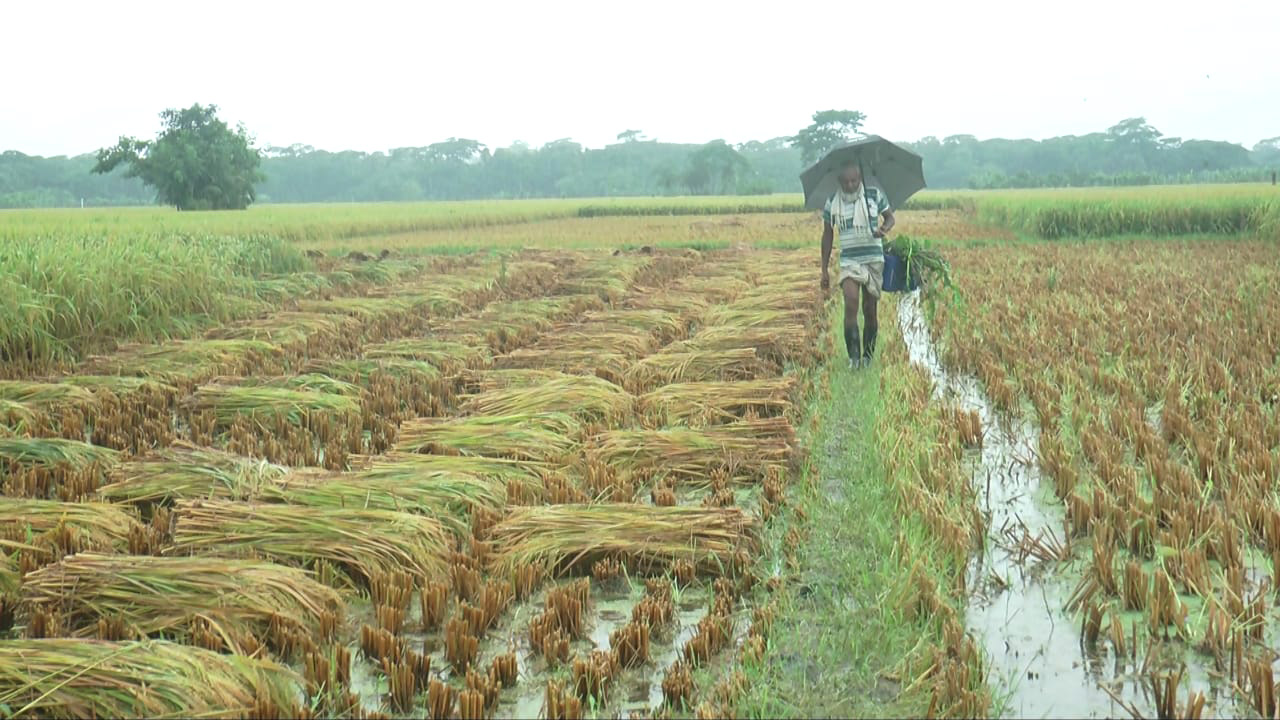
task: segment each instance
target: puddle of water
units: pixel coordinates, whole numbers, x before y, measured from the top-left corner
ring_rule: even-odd
[[[1010,550],[1011,540],[1025,536],[1064,542],[1064,508],[1054,497],[1049,483],[1043,483],[1036,459],[1038,438],[1034,425],[1024,419],[999,419],[974,377],[951,375],[941,366],[916,292],[899,302],[898,317],[911,362],[926,369],[933,380],[935,399],[979,413],[983,430],[983,448],[972,461],[974,483],[987,524],[983,550],[973,556],[969,568],[970,594],[965,623],[985,650],[996,695],[1006,696],[1005,713],[1012,717],[1122,717],[1129,714],[1103,688],[1149,714],[1154,714],[1153,699],[1129,659],[1111,657],[1111,648],[1101,641],[1090,651],[1082,643],[1078,620],[1064,610],[1080,572],[1069,567],[1047,568],[1030,566]],[[1206,696],[1205,716],[1237,710],[1230,692],[1219,691],[1217,678],[1203,660],[1178,642],[1164,645],[1165,662],[1175,668],[1185,662],[1190,691],[1203,690]],[[1187,689],[1179,689],[1179,701],[1185,700]],[[1003,583],[987,582],[994,573]]]

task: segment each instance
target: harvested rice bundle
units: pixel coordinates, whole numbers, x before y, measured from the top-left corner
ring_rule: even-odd
[[[622,303],[622,307],[628,310],[643,311],[657,310],[677,315],[683,320],[699,318],[711,305],[701,293],[684,290],[656,289],[645,288],[639,289]]]
[[[762,311],[815,313],[821,306],[823,300],[821,295],[812,293],[812,281],[808,280],[803,286],[773,284],[757,288],[736,298],[729,306],[744,311]]]
[[[682,278],[671,286],[671,290],[693,293],[711,302],[720,303],[730,302],[740,294],[747,291],[751,288],[751,284],[735,276],[721,274],[723,269],[712,266],[709,270],[715,274],[707,276]]]
[[[619,422],[629,417],[634,412],[634,398],[620,387],[598,377],[565,375],[534,386],[498,389],[464,397],[458,409],[464,414],[493,416],[545,412],[564,412],[586,421],[593,420]]]
[[[683,428],[656,430],[609,430],[589,438],[586,443],[587,461],[611,467],[625,477],[639,472],[663,474],[691,484],[706,484],[715,471],[727,471],[730,477],[738,479],[754,479],[762,476],[772,467],[784,467],[791,460],[795,431],[785,418],[768,418],[707,427],[698,430]]]
[[[428,320],[426,303],[415,298],[397,297],[344,297],[325,300],[299,300],[298,305],[299,310],[310,313],[343,315],[356,319],[363,330],[363,339],[368,340],[400,336],[422,330]]]
[[[366,346],[364,356],[369,359],[393,358],[418,360],[428,362],[445,375],[454,375],[465,369],[475,369],[488,366],[493,360],[489,348],[437,339],[410,338]]]
[[[70,718],[99,717],[135,718],[164,717],[236,718],[245,717],[297,717],[302,678],[282,665],[241,655],[228,655],[160,640],[113,642],[79,639],[6,640],[0,647],[0,699],[15,717]]]
[[[515,317],[489,318],[483,319],[478,317],[460,318],[433,329],[433,336],[438,339],[469,346],[487,345],[493,353],[502,353],[530,343],[544,330],[552,326],[550,321],[537,316],[529,317]]]
[[[570,374],[584,375],[595,375],[616,384],[620,384],[629,367],[631,361],[621,354],[578,349],[521,349],[495,358],[494,367],[498,369],[551,369]]]
[[[193,440],[210,443],[215,436],[225,434],[229,437],[229,449],[245,454],[262,456],[271,461],[302,465],[324,465],[332,469],[342,468],[347,453],[358,451],[363,448],[363,416],[359,401],[349,396],[272,387],[259,387],[214,384],[201,386],[183,403],[190,417]]]
[[[596,295],[605,302],[611,304],[618,302],[627,294],[630,284],[629,278],[619,275],[603,275],[605,276],[569,278],[559,283],[552,292],[557,295],[568,294],[587,294]]]
[[[519,480],[524,481],[536,481],[551,471],[552,467],[538,462],[478,456],[448,455],[436,455],[415,453],[394,452],[376,456],[352,456],[352,471],[373,478],[405,472],[420,473],[456,473],[503,481]]]
[[[143,528],[126,507],[96,502],[65,502],[0,498],[0,545],[19,550],[23,571],[55,561],[66,555],[84,551],[125,552],[129,550],[131,537],[143,533]]]
[[[270,342],[287,349],[299,356],[311,356],[341,353],[352,353],[358,350],[361,337],[362,324],[354,317],[331,313],[280,311],[265,317],[211,329],[204,336],[211,339],[258,340]]]
[[[657,350],[657,343],[652,333],[623,326],[613,326],[600,323],[581,323],[572,325],[558,326],[542,337],[532,349],[536,351],[589,350],[608,355],[619,355],[630,360],[635,360]]]
[[[324,642],[332,639],[343,612],[343,602],[336,591],[317,582],[304,571],[264,562],[200,557],[159,557],[79,553],[27,575],[22,587],[22,599],[28,612],[39,608],[57,612],[74,637],[94,637],[99,631],[99,620],[106,619],[121,623],[127,638],[161,635],[191,640],[189,633],[196,628],[207,629],[223,646],[209,648],[252,653],[261,638],[272,639],[278,649],[290,640],[283,635],[288,630]]]
[[[422,472],[405,463],[397,468],[382,467],[376,470],[324,476],[313,479],[286,477],[280,482],[264,489],[261,498],[293,504],[335,509],[349,508],[366,510],[370,509],[422,514],[433,518],[457,533],[466,533],[471,512],[477,507],[498,510],[506,500],[505,486],[493,480],[463,473],[442,471]]]
[[[445,577],[447,557],[455,543],[438,521],[427,517],[394,511],[208,501],[179,501],[176,506],[176,524],[172,545],[164,550],[167,555],[202,555],[237,556],[252,555],[303,566],[317,559],[329,560],[362,581],[379,572],[409,572],[432,579]]]
[[[697,421],[717,423],[738,421],[744,413],[751,411],[763,417],[784,415],[792,406],[799,385],[793,376],[780,378],[729,382],[678,383],[664,386],[638,398],[639,410],[654,422],[662,424],[690,424]]]
[[[470,371],[463,374],[462,381],[464,388],[472,394],[482,393],[499,390],[536,387],[546,383],[571,378],[593,377],[594,376],[573,375],[556,370],[542,369],[490,369],[479,371]]]
[[[260,496],[265,488],[283,480],[291,471],[286,467],[221,451],[180,442],[171,447],[155,451],[143,457],[118,464],[108,476],[108,483],[97,490],[97,497],[106,501],[145,504],[169,503],[177,499],[200,499],[246,500]]]
[[[533,260],[518,260],[505,266],[502,275],[498,281],[498,286],[511,297],[537,297],[550,293],[558,282],[561,272],[556,266],[550,263]]]
[[[215,375],[232,375],[241,376],[264,372],[277,373],[284,370],[285,353],[279,346],[262,340],[176,340],[154,345],[146,344],[125,345],[111,355],[90,357],[80,367],[80,374],[127,375],[161,379],[167,382],[187,386],[193,385]]]
[[[800,324],[786,324],[766,327],[745,328],[729,326],[710,326],[701,328],[689,339],[675,343],[667,348],[667,352],[719,352],[754,347],[758,356],[776,365],[775,371],[789,361],[798,361],[821,353],[814,330]]]
[[[0,400],[12,401],[33,408],[46,410],[60,405],[77,403],[89,405],[94,404],[94,394],[87,389],[76,384],[53,382],[37,382],[13,380],[0,380]]]
[[[666,344],[686,335],[691,324],[689,315],[683,315],[677,311],[668,311],[660,309],[615,309],[606,311],[588,313],[582,320],[586,323],[601,323],[606,325],[628,327],[648,332],[654,335],[660,344]]]
[[[65,500],[77,500],[92,492],[102,483],[107,473],[118,461],[119,453],[110,449],[74,440],[55,438],[0,438],[0,467],[6,471],[0,489],[5,495],[42,499],[56,497]]]
[[[815,320],[814,314],[810,309],[796,310],[783,310],[761,309],[750,307],[740,307],[736,305],[720,305],[711,308],[704,316],[703,323],[708,326],[730,326],[742,329],[786,325],[804,325]]]
[[[454,391],[453,383],[446,381],[439,369],[429,363],[417,360],[394,358],[371,359],[312,360],[301,368],[302,373],[317,373],[360,385],[368,390],[366,412],[371,411],[397,422],[413,417],[439,415],[443,410],[444,403],[451,399]]]
[[[539,562],[562,573],[574,568],[590,568],[593,563],[606,558],[626,558],[638,567],[664,567],[675,560],[684,560],[706,570],[718,569],[730,563],[739,550],[750,550],[754,547],[758,520],[738,508],[709,508],[689,506],[658,507],[621,503],[582,505],[551,505],[513,508],[504,519],[491,529],[490,538],[494,549],[491,564],[495,572],[508,573]]]
[[[758,357],[754,348],[736,348],[721,350],[696,350],[680,352],[664,352],[652,355],[637,362],[627,371],[623,379],[623,386],[632,392],[639,394],[670,383],[748,380],[777,372]]]
[[[505,415],[439,419],[420,419],[403,424],[396,449],[402,452],[421,452],[442,455],[473,455],[547,462],[556,462],[576,451],[581,425],[569,415],[561,413],[527,413]]]

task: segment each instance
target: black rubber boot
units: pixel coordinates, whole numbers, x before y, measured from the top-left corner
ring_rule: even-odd
[[[844,338],[847,352],[850,359],[856,361],[860,357],[859,336],[857,327],[844,326]]]
[[[874,356],[875,347],[878,330],[876,327],[865,327],[862,340],[863,353],[862,357],[865,364],[869,364]]]

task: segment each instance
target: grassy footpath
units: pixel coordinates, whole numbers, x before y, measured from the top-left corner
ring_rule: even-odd
[[[977,535],[972,494],[959,464],[959,438],[931,400],[928,377],[909,364],[895,321],[896,308],[891,300],[882,307],[882,356],[871,370],[849,371],[830,333],[831,361],[821,372],[808,439],[814,465],[808,480],[792,488],[791,509],[770,527],[771,558],[785,578],[767,653],[761,667],[747,667],[748,689],[737,710],[741,717],[835,716],[922,716],[931,710],[937,715],[980,715],[990,712],[990,694],[982,680],[976,648],[963,632],[963,576],[971,541]]]

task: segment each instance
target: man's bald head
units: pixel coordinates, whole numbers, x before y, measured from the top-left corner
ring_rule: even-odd
[[[839,181],[841,189],[847,193],[852,193],[857,191],[861,185],[862,181],[862,177],[861,170],[857,163],[850,162],[844,165],[841,169],[839,176]]]

